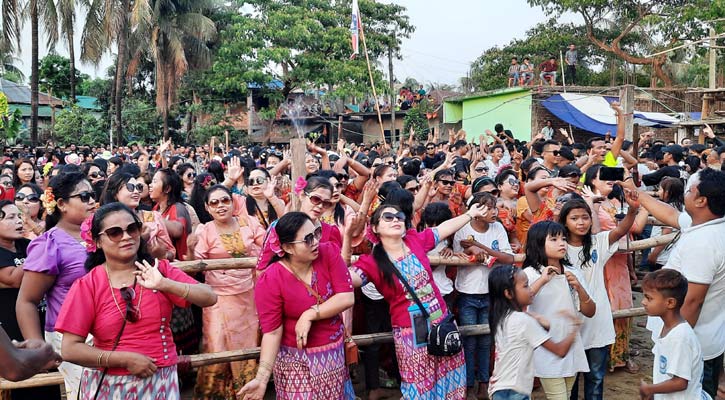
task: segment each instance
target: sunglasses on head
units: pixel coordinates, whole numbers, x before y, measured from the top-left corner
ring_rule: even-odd
[[[225,196],[217,199],[210,199],[207,203],[210,207],[215,208],[216,208],[220,205],[222,205],[227,206],[231,204],[231,199],[229,196]]]
[[[438,181],[438,182],[444,185],[451,186],[455,185],[455,181],[453,180],[446,180],[442,179]]]
[[[144,185],[140,183],[136,183],[135,185],[131,183],[126,183],[126,185],[125,185],[128,191],[132,193],[134,192],[134,190],[139,192],[139,193],[143,191],[144,187]]]
[[[91,199],[95,200],[95,193],[91,191],[84,191],[79,193],[71,195],[68,197],[71,198],[78,197],[82,203],[89,203]]]
[[[392,222],[396,219],[401,222],[405,222],[406,218],[405,214],[401,211],[396,213],[390,212],[383,212],[380,219],[386,222]]]
[[[15,196],[15,201],[22,201],[26,200],[29,202],[33,203],[37,203],[40,201],[40,197],[37,194],[33,193],[26,195],[22,193],[17,193]]]
[[[132,301],[136,296],[136,291],[131,287],[124,287],[120,289],[121,298],[125,302],[126,310],[125,319],[129,322],[133,323],[138,321],[140,316],[140,311],[137,306],[133,306]],[[135,280],[134,285],[135,287]]]
[[[95,171],[91,173],[90,172],[89,177],[95,179],[101,177],[106,177],[106,174],[100,171]]]
[[[100,235],[105,235],[113,242],[118,242],[122,240],[124,233],[128,233],[131,238],[135,239],[139,237],[141,232],[141,228],[142,224],[138,222],[133,222],[125,228],[119,227],[112,227],[108,228],[100,233]]]
[[[250,186],[261,185],[265,183],[266,183],[267,180],[266,177],[257,177],[253,178],[249,178],[247,182],[247,185]]]
[[[314,206],[323,205],[321,206],[325,209],[331,208],[334,204],[329,200],[322,199],[321,197],[314,195],[306,194],[310,201]]]
[[[322,228],[318,226],[315,231],[304,236],[302,240],[297,240],[289,242],[290,244],[299,243],[304,243],[307,247],[311,247],[321,239],[322,233]]]

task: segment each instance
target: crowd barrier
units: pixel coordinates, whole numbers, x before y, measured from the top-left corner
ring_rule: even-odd
[[[173,263],[173,265],[188,273],[192,273],[211,270],[242,269],[255,268],[258,259],[254,257],[190,261]],[[259,348],[194,355],[190,356],[191,367],[195,367],[254,359],[259,357]],[[57,385],[63,384],[63,379],[59,372],[38,374],[24,381],[14,382],[0,379],[0,391],[13,389]],[[626,252],[646,249],[670,243],[677,234],[673,233],[643,240],[633,241],[620,245],[619,251]],[[372,344],[393,342],[392,332],[384,333],[358,335],[353,337],[355,342],[362,347]],[[445,258],[434,256],[429,257],[431,265],[472,265],[470,261],[460,258]],[[460,327],[461,336],[470,336],[481,335],[490,333],[488,324]],[[646,315],[643,308],[632,308],[613,312],[613,319],[642,316]]]

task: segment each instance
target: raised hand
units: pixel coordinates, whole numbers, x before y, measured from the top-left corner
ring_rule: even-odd
[[[709,138],[714,138],[715,136],[713,129],[707,124],[705,124],[705,126],[702,130],[703,134],[704,134]]]
[[[619,102],[615,102],[617,101],[610,103],[610,107],[614,110],[616,115],[619,116],[624,114],[624,112],[621,107]]]
[[[277,183],[277,176],[273,176],[269,181],[266,186],[262,194],[266,197],[264,198],[270,199],[274,197],[275,195],[275,190]]]
[[[142,262],[135,261],[135,265],[140,269],[134,272],[135,275],[139,284],[146,289],[159,290],[161,287],[165,278],[158,269],[158,260],[154,260],[154,265],[152,266],[145,260]]]
[[[624,190],[625,194],[625,200],[630,208],[633,209],[638,209],[640,206],[639,196],[639,192],[636,190],[629,189],[625,188]]]
[[[241,166],[241,162],[239,157],[235,156],[229,160],[227,167],[227,174],[229,178],[235,182],[241,178],[243,174],[243,169]]]
[[[576,190],[576,184],[571,182],[564,178],[554,178],[551,185],[558,189],[567,192],[572,192]]]

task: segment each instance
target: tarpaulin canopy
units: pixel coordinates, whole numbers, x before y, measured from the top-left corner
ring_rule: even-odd
[[[617,98],[597,95],[570,93],[555,94],[543,101],[542,105],[558,118],[576,127],[596,134],[603,135],[610,131],[611,135],[616,135],[616,116],[609,103],[617,100]],[[634,123],[643,126],[657,128],[666,128],[678,123],[678,118],[663,113],[634,111]]]

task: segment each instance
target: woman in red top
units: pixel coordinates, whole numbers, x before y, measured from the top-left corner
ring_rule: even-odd
[[[315,226],[309,216],[300,212],[291,212],[282,217],[270,231],[267,241],[275,255],[259,279],[255,289],[255,296],[260,324],[263,334],[259,367],[256,378],[247,384],[240,392],[244,399],[263,399],[270,376],[273,371],[277,399],[355,399],[345,360],[343,325],[340,313],[353,305],[354,295],[349,273],[338,247],[329,243],[320,242],[321,228]]]
[[[216,304],[216,296],[209,286],[197,282],[164,260],[149,264],[144,242],[140,239],[142,223],[133,211],[121,203],[111,203],[100,208],[93,218],[90,231],[91,238],[84,237],[91,252],[84,266],[90,272],[74,283],[63,304],[55,326],[56,331],[63,333],[62,352],[64,359],[85,367],[81,383],[80,399],[101,399],[124,398],[153,398],[180,399],[176,369],[177,357],[169,326],[172,306],[188,307],[192,304],[204,307]],[[94,347],[87,345],[84,340],[89,333],[94,336]]]

